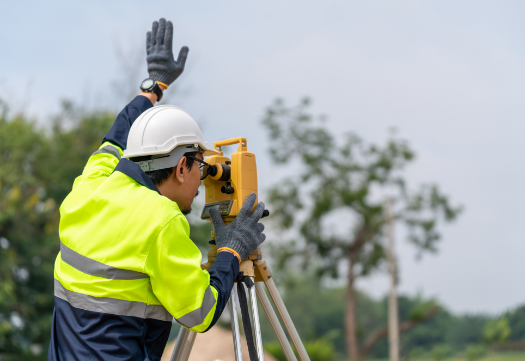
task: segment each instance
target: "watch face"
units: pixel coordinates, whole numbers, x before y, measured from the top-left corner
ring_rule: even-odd
[[[143,90],[149,89],[154,85],[155,81],[151,79],[147,79],[143,81],[141,85],[141,89],[145,89]]]

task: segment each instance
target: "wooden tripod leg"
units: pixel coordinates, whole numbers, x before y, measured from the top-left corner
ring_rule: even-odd
[[[265,312],[275,334],[288,361],[298,361],[285,334],[283,329],[271,304],[266,294],[263,286],[261,282],[256,282],[255,287],[258,298]]]
[[[296,349],[298,354],[301,361],[310,361],[309,357],[300,338],[294,325],[275,285],[272,278],[267,278],[264,282],[269,292],[271,298],[276,307],[279,314],[290,337],[292,342]]]
[[[170,361],[188,361],[196,336],[196,332],[190,331],[183,327],[181,327],[173,351]]]

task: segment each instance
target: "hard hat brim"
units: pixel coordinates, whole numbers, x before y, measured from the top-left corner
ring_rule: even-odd
[[[209,150],[205,150],[202,154],[204,155],[202,156],[207,156],[218,155],[221,153],[219,152],[214,150],[208,149]]]

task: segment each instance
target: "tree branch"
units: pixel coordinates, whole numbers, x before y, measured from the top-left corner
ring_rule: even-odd
[[[371,333],[366,339],[361,350],[361,357],[364,358],[368,353],[373,345],[380,339],[387,336],[388,332],[388,326],[385,326]],[[399,332],[401,333],[409,330],[418,324],[434,317],[436,313],[440,310],[439,306],[434,306],[421,318],[413,320],[408,320],[402,323],[399,327]]]
[[[354,240],[350,246],[349,245],[348,253],[358,253],[368,240],[372,238],[375,234],[377,232],[371,231],[370,231],[368,227],[364,226],[359,229],[359,230],[354,237]]]

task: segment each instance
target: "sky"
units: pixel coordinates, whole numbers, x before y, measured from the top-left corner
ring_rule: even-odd
[[[466,208],[456,223],[444,227],[439,253],[416,261],[414,250],[404,241],[401,230],[397,230],[397,254],[400,261],[400,292],[437,298],[454,312],[501,312],[525,302],[525,290],[519,286],[525,269],[525,240],[521,218],[525,213],[524,170],[525,58],[525,3],[518,1],[335,1],[276,1],[254,2],[232,1],[94,1],[85,2],[55,1],[10,2],[2,5],[0,75],[0,98],[7,100],[14,110],[23,110],[43,123],[60,109],[60,99],[70,99],[87,108],[105,107],[118,111],[130,98],[130,84],[139,84],[147,75],[145,64],[145,34],[151,27],[152,21],[164,17],[174,22],[174,50],[186,44],[190,49],[186,70],[166,95],[171,103],[181,106],[199,122],[209,142],[240,136],[248,138],[249,149],[258,156],[260,189],[267,189],[280,171],[273,166],[267,154],[267,139],[260,122],[266,108],[278,96],[293,105],[306,95],[313,100],[312,112],[329,116],[327,126],[338,135],[352,130],[371,142],[382,142],[392,126],[417,151],[417,159],[407,172],[410,185],[434,182],[456,203]],[[386,293],[389,282],[384,274],[361,281],[359,287],[378,297]]]

